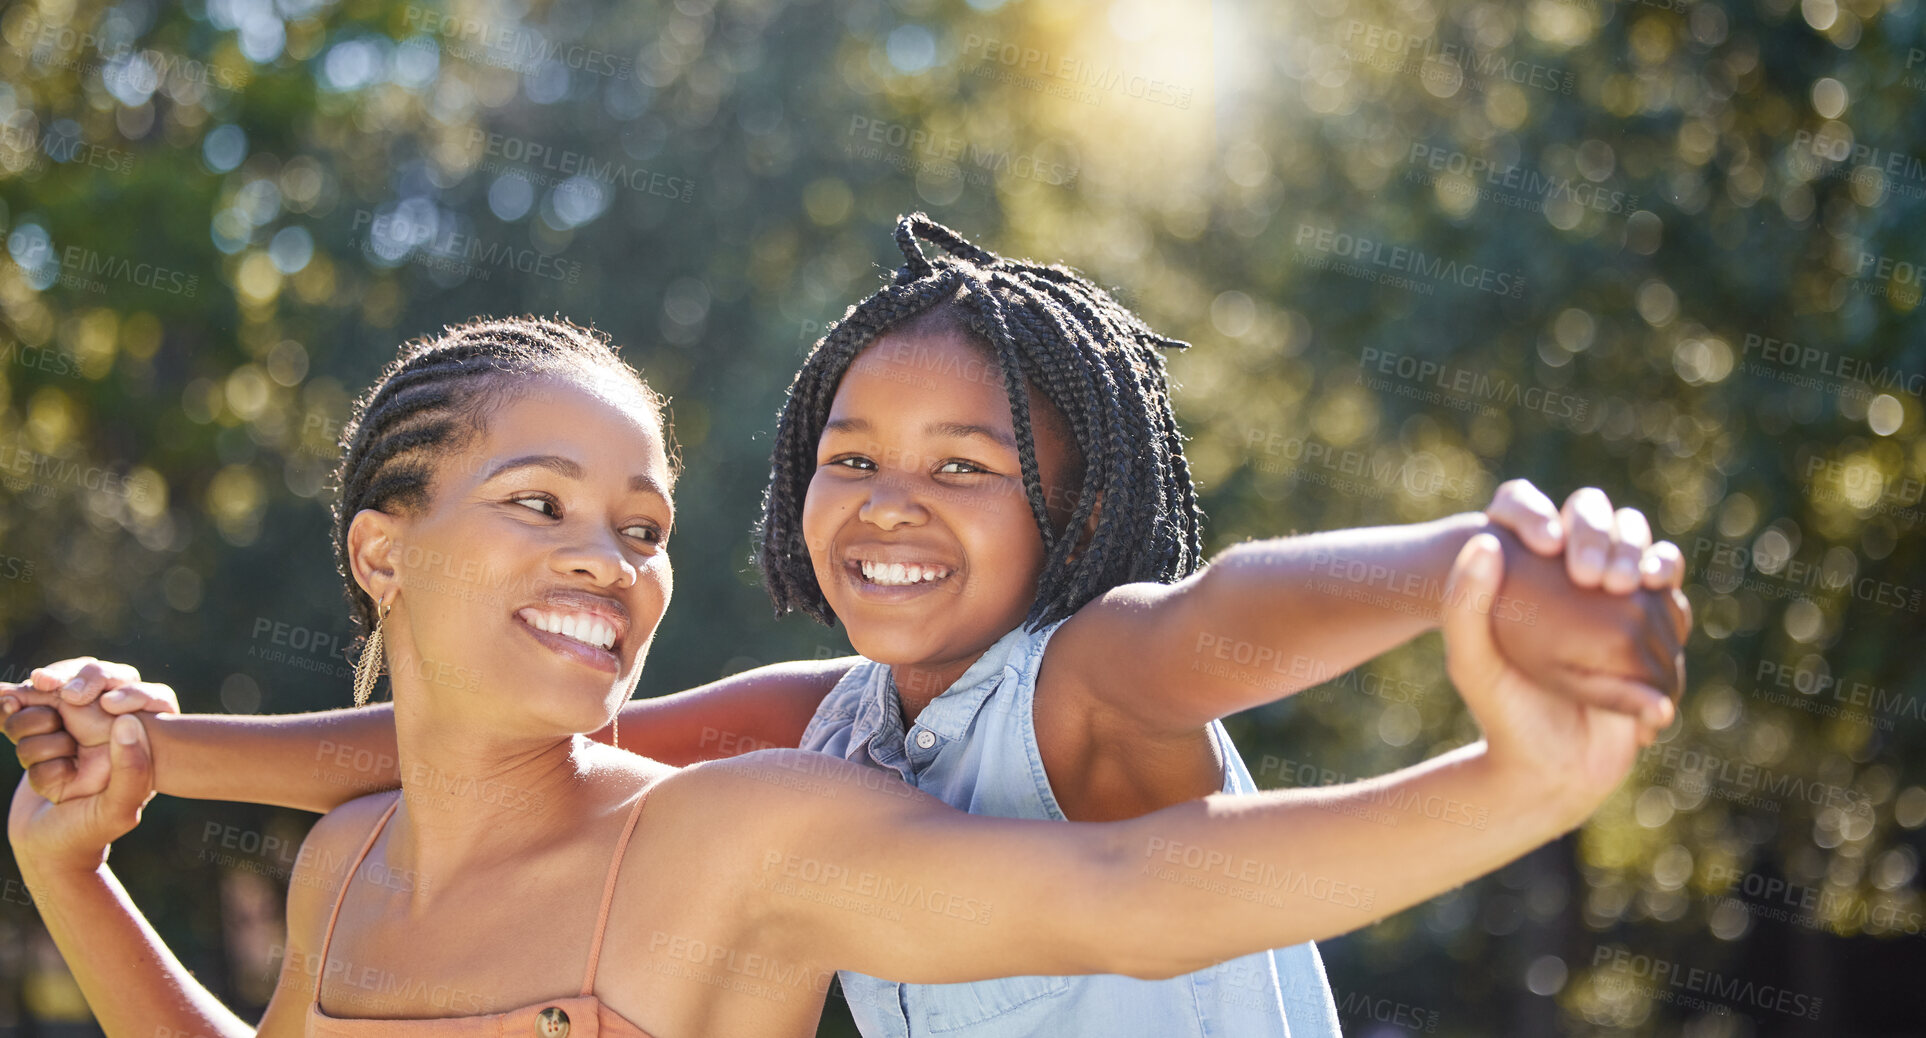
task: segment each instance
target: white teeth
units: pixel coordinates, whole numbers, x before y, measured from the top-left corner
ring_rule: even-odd
[[[926,565],[859,561],[859,569],[866,581],[882,586],[905,586],[945,579],[951,571],[943,567]]]
[[[590,615],[549,613],[533,610],[524,610],[519,615],[532,626],[539,630],[607,650],[611,649],[616,640],[615,629],[611,623]]]

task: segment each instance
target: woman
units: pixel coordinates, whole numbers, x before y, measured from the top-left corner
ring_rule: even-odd
[[[1123,823],[1070,825],[964,816],[873,772],[820,756],[779,750],[680,770],[592,743],[633,687],[670,593],[671,469],[659,400],[602,340],[564,323],[515,321],[472,324],[407,348],[356,408],[342,470],[336,546],[356,609],[370,619],[393,679],[402,791],[361,798],[327,814],[308,836],[292,878],[284,971],[259,1029],[265,1034],[393,1034],[402,1019],[454,1033],[594,1034],[810,1034],[829,972],[840,967],[911,983],[941,983],[1004,975],[1104,973],[1160,978],[1247,953],[1346,932],[1484,873],[1576,825],[1625,776],[1640,743],[1636,719],[1573,704],[1522,681],[1493,649],[1488,610],[1502,566],[1491,537],[1475,537],[1458,559],[1445,624],[1452,673],[1488,739],[1370,783],[1190,802]],[[248,1033],[159,947],[104,866],[104,845],[132,825],[146,795],[144,731],[115,721],[116,781],[101,795],[50,805],[21,784],[9,832],[47,923],[109,1033]],[[165,998],[119,980],[129,958],[171,980]],[[1441,802],[1474,808],[1484,827],[1427,807]]]

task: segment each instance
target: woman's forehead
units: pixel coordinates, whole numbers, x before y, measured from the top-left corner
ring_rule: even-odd
[[[623,469],[643,469],[667,486],[668,462],[662,417],[653,404],[634,392],[624,395],[562,379],[534,379],[505,395],[492,410],[479,448],[483,454],[548,453],[571,458],[584,465],[621,465]]]

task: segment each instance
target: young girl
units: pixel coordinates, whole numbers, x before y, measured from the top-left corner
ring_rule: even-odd
[[[681,771],[590,742],[632,690],[671,594],[672,478],[659,402],[599,339],[557,322],[487,322],[409,347],[357,407],[348,431],[335,543],[356,615],[372,627],[355,692],[364,694],[382,660],[392,673],[402,791],[359,799],[326,815],[310,833],[290,881],[287,951],[262,1035],[450,1035],[802,1035],[814,1026],[827,971],[841,966],[928,985],[1012,973],[1114,973],[1163,978],[1233,955],[1347,930],[1483,873],[1578,823],[1623,777],[1638,752],[1635,723],[1537,690],[1504,665],[1492,643],[1500,557],[1491,537],[1467,545],[1443,599],[1452,673],[1489,739],[1370,784],[1206,800],[1111,824],[1056,825],[965,815],[874,771],[816,754],[777,750]],[[106,843],[133,825],[149,792],[142,725],[124,716],[112,724],[114,768],[104,792],[52,805],[21,783],[8,833],[45,921],[110,1035],[253,1033],[212,999],[147,929],[104,864]],[[1472,804],[1490,815],[1477,830],[1424,805]],[[1400,816],[1393,832],[1356,815],[1376,800]],[[499,595],[447,577],[449,561],[490,579]],[[473,679],[445,680],[455,660]]]
[[[776,607],[843,621],[862,659],[768,667],[685,695],[628,706],[623,746],[679,762],[761,745],[801,745],[895,771],[913,784],[971,812],[1024,818],[1094,820],[1131,818],[1197,795],[1255,789],[1217,718],[1326,680],[1436,624],[1444,569],[1485,517],[1242,546],[1193,576],[1199,544],[1195,503],[1164,384],[1160,339],[1097,288],[1065,270],[999,259],[917,215],[897,228],[906,263],[892,284],[848,312],[805,362],[781,417],[760,555]],[[1248,1035],[1333,1033],[1333,1005],[1314,948],[1305,945],[1154,984],[1117,977],[1035,977],[961,985],[894,985],[846,973],[851,1008],[866,1034],[1177,1033],[1211,1027]],[[1648,730],[1669,720],[1669,702],[1649,685],[1675,687],[1678,634],[1657,595],[1617,599],[1571,591],[1555,564],[1514,551],[1498,640],[1520,669],[1581,698],[1641,714]],[[393,761],[392,738],[359,718],[157,725],[160,789],[169,792],[324,808],[356,789],[392,784],[392,763],[357,771],[330,760]],[[1567,506],[1577,567],[1615,591],[1676,581],[1676,551],[1639,552],[1649,537],[1635,513],[1583,522],[1586,500]],[[1545,540],[1548,506],[1529,524],[1531,499],[1513,489],[1512,522]],[[80,677],[82,699],[109,675],[97,667]],[[923,258],[917,235],[945,247],[936,263]]]

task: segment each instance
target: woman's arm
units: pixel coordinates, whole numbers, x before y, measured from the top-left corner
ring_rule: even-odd
[[[108,843],[137,825],[143,804],[152,796],[151,751],[138,721],[130,718],[115,723],[109,782],[101,792],[55,804],[37,795],[25,779],[17,789],[9,816],[9,840],[40,915],[105,1032],[110,1035],[184,1034],[234,1036],[255,1034],[197,982],[141,916],[106,863]]]
[[[1479,532],[1496,532],[1505,539],[1508,571],[1497,636],[1500,649],[1533,681],[1579,700],[1643,718],[1655,729],[1670,720],[1666,696],[1678,692],[1685,600],[1671,586],[1681,571],[1669,562],[1677,550],[1648,552],[1647,589],[1623,594],[1567,579],[1575,563],[1542,557],[1480,512],[1425,523],[1329,532],[1239,545],[1221,553],[1207,568],[1175,585],[1131,584],[1112,590],[1083,608],[1052,638],[1050,665],[1080,688],[1099,690],[1104,703],[1131,716],[1145,732],[1182,732],[1336,678],[1363,662],[1438,625],[1442,589],[1453,558]],[[1613,515],[1606,500],[1601,521],[1590,509],[1566,508],[1572,551],[1600,535],[1595,523],[1628,524],[1641,531],[1645,520]],[[1511,516],[1508,530],[1529,528],[1523,517]]]
[[[237,716],[170,713],[175,697],[165,686],[143,684],[134,667],[82,657],[35,670],[30,686],[0,685],[0,695],[25,705],[6,719],[5,729],[38,792],[51,799],[96,792],[105,772],[76,780],[69,760],[80,745],[99,745],[105,731],[65,732],[57,714],[42,705],[56,694],[75,706],[99,701],[108,713],[154,712],[147,729],[153,742],[156,789],[171,796],[268,804],[324,813],[351,799],[400,785],[392,711],[389,705],[289,715]],[[782,662],[748,671],[685,692],[628,703],[621,712],[621,747],[677,766],[772,747],[795,747],[817,706],[856,659]]]
[[[1089,825],[967,817],[884,775],[818,755],[774,753],[694,769],[666,782],[650,807],[662,832],[700,831],[718,862],[711,878],[739,889],[747,930],[777,942],[772,953],[909,982],[940,983],[1011,974],[1115,972],[1148,978],[1173,976],[1239,955],[1351,931],[1481,875],[1577,825],[1624,778],[1641,741],[1634,719],[1577,703],[1526,682],[1498,653],[1488,612],[1499,585],[1497,546],[1481,536],[1462,553],[1444,615],[1451,675],[1486,732],[1486,741],[1382,778],[1344,786],[1207,798],[1122,822]],[[717,796],[742,803],[725,833],[713,826]]]

